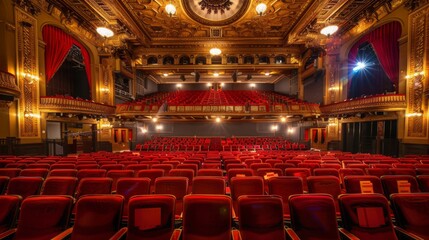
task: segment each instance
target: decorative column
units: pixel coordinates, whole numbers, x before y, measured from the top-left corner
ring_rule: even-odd
[[[427,109],[427,104],[424,93],[424,86],[429,86],[426,75],[428,70],[425,64],[429,64],[429,37],[428,33],[429,27],[429,5],[423,8],[418,10],[410,15],[409,28],[409,58],[407,80],[407,107],[405,123],[405,138],[412,138],[416,140],[427,140]]]
[[[15,8],[16,24],[17,57],[17,69],[18,85],[22,93],[19,100],[19,131],[20,138],[40,138],[40,115],[38,107],[39,103],[39,72],[38,68],[37,35],[37,22],[35,18],[18,8]]]

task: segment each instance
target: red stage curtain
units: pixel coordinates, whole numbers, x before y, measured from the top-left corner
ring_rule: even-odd
[[[355,43],[349,52],[348,58],[349,62],[349,72],[353,72],[353,68],[356,64],[356,59],[358,52],[358,48],[362,43],[367,42],[371,44],[384,71],[396,88],[397,89],[399,78],[399,45],[398,40],[401,35],[402,28],[400,23],[396,21],[385,24],[380,27],[365,35]],[[351,78],[349,78],[349,88],[350,84]]]
[[[60,29],[56,27],[50,25],[46,25],[42,30],[43,39],[46,43],[45,54],[46,76],[47,83],[49,82],[58,70],[64,61],[69,51],[73,45],[75,45],[80,48],[82,56],[84,61],[87,78],[88,79],[89,89],[91,89],[91,78],[90,57],[88,52],[84,46],[79,42],[71,36]]]

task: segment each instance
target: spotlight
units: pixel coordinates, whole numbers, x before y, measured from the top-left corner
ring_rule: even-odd
[[[365,69],[366,65],[364,62],[357,62],[356,67],[353,68],[353,71],[358,71],[362,69]]]

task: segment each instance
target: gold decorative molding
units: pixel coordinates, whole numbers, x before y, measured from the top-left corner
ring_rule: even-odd
[[[427,68],[425,64],[429,63],[429,55],[428,51],[429,37],[427,33],[429,29],[429,6],[418,10],[410,15],[409,28],[409,37],[408,46],[409,52],[408,65],[407,92],[408,99],[407,100],[408,105],[407,112],[409,114],[419,113],[417,115],[406,118],[405,122],[406,132],[406,137],[415,138],[427,138],[427,114],[421,114],[427,111],[427,100],[425,100],[424,87],[428,85],[427,79],[424,74],[415,74],[418,73],[427,72]]]
[[[51,112],[74,113],[91,114],[100,115],[111,115],[115,114],[115,106],[112,106],[94,102],[90,101],[70,98],[60,97],[40,97],[40,104],[39,108],[41,112]]]
[[[356,113],[363,112],[388,111],[392,111],[405,110],[406,104],[405,95],[399,94],[393,94],[389,95],[380,95],[372,96],[339,102],[322,106],[319,107],[323,115],[329,115],[333,116],[336,115]]]
[[[21,91],[18,86],[16,76],[12,74],[6,72],[0,71],[0,93],[11,95],[15,97],[19,97],[21,93]]]
[[[20,137],[23,138],[28,137],[35,138],[40,137],[40,118],[32,116],[38,116],[38,102],[39,86],[37,82],[32,82],[24,76],[24,73],[33,76],[39,76],[38,65],[38,53],[37,48],[38,44],[37,29],[37,20],[32,16],[17,7],[15,8],[16,22],[17,56],[18,85],[22,93],[20,97],[19,106],[19,113],[21,117],[19,118],[20,132]]]

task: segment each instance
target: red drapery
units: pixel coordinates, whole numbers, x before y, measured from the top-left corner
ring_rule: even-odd
[[[399,79],[399,45],[398,40],[401,35],[402,28],[400,23],[396,21],[392,21],[394,22],[387,23],[367,34],[357,41],[350,50],[348,55],[349,65],[349,71],[351,72],[353,68],[356,64],[356,59],[358,52],[358,48],[362,43],[367,42],[371,44],[384,71],[391,81],[397,88]],[[349,78],[349,86],[350,88],[351,78]]]
[[[90,57],[88,52],[84,46],[79,42],[71,36],[60,29],[50,25],[48,25],[43,28],[42,32],[43,38],[46,44],[45,53],[46,79],[47,82],[49,82],[55,74],[62,64],[72,46],[74,45],[80,48],[83,58],[85,66],[86,73],[90,91],[91,89],[91,76]]]

